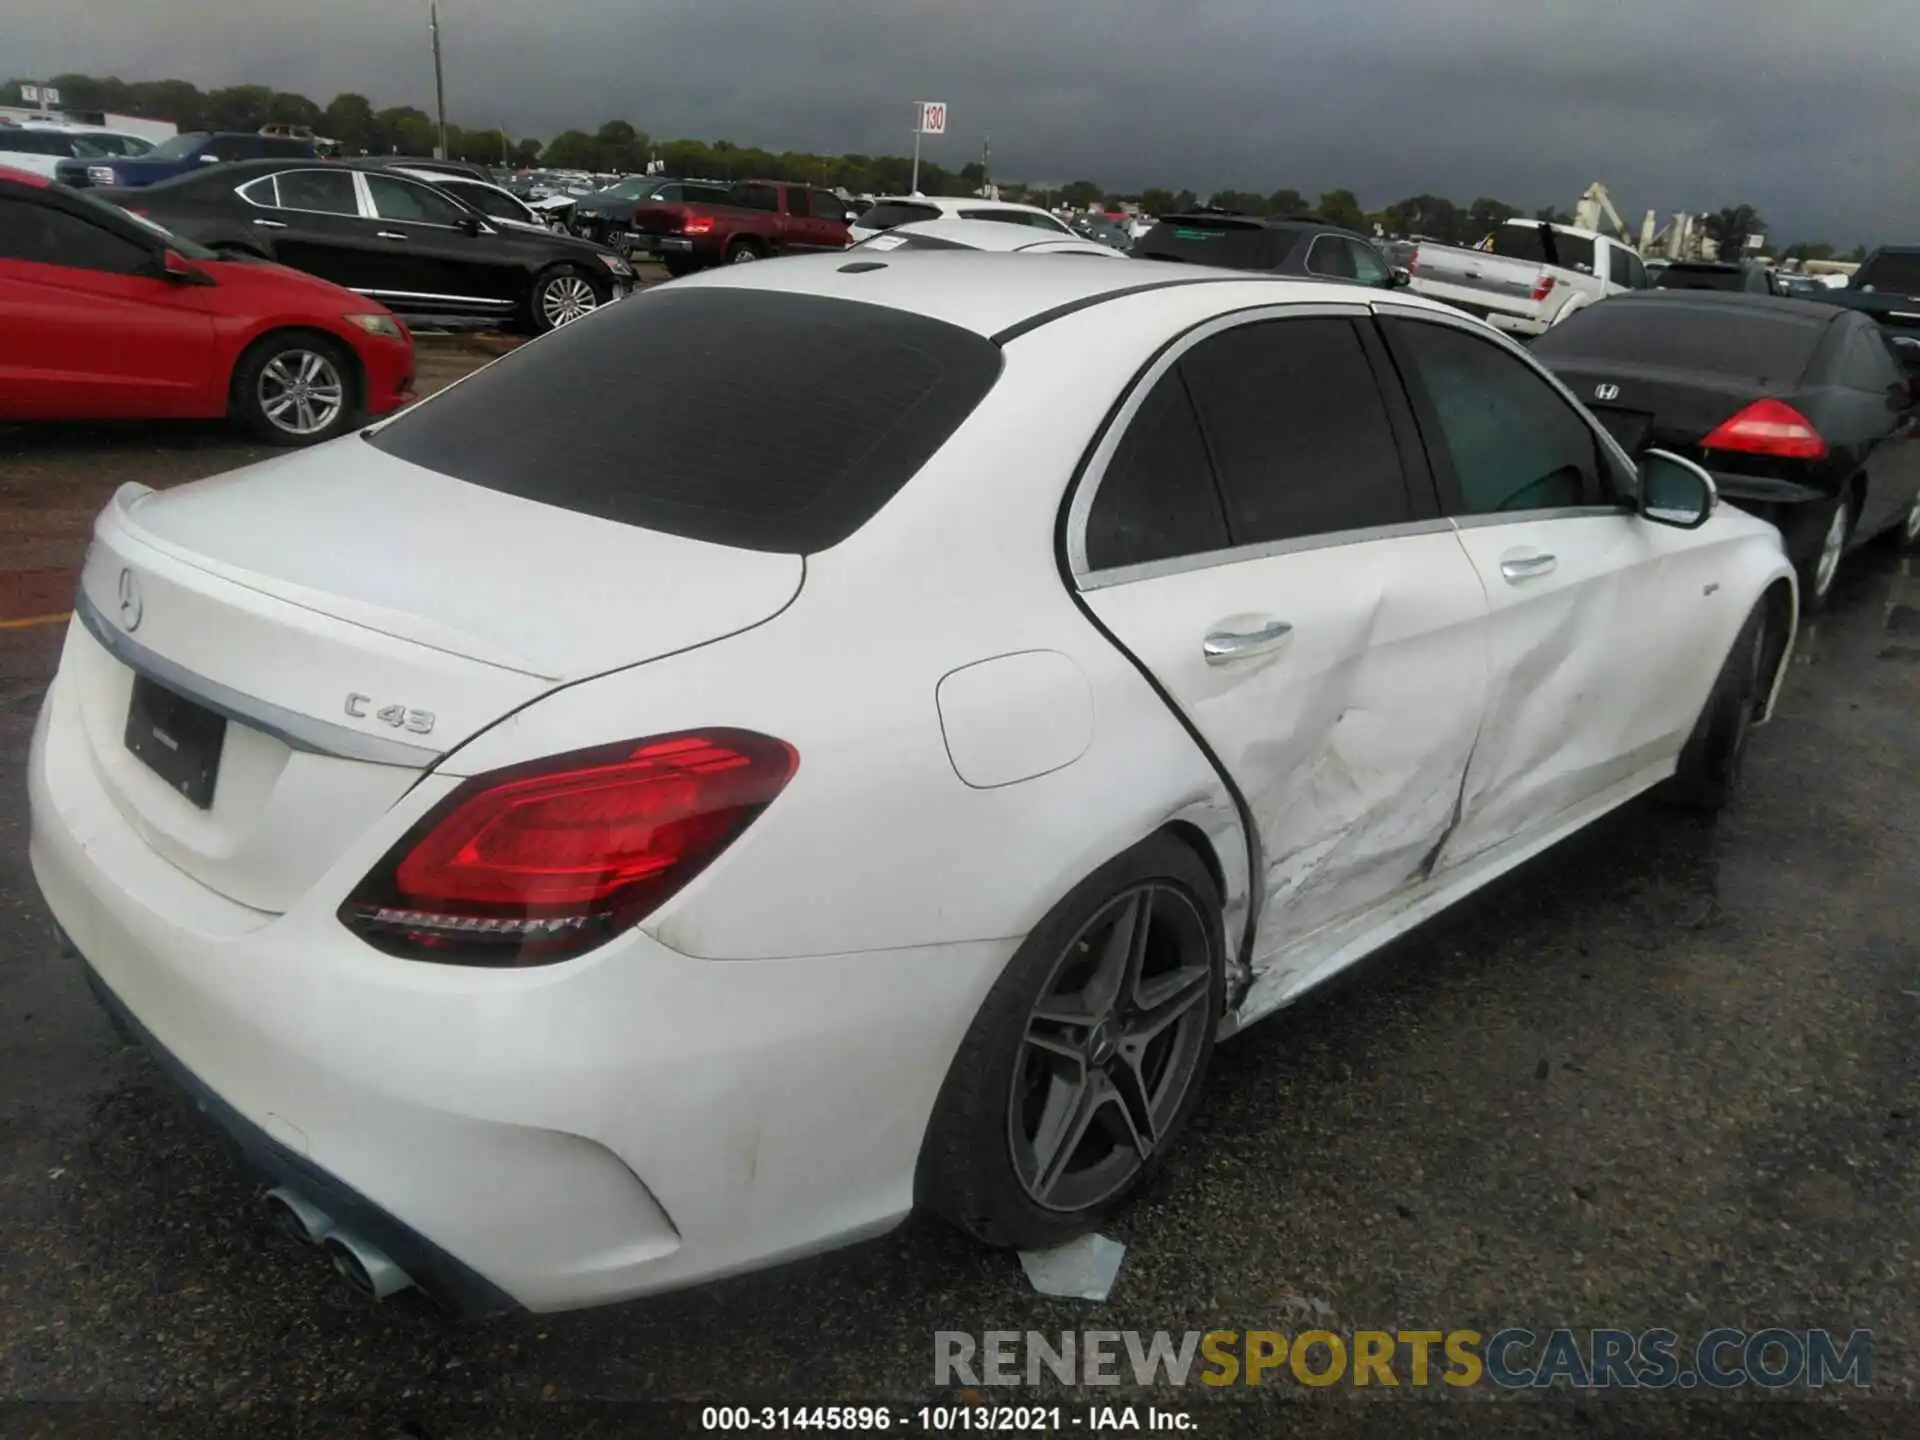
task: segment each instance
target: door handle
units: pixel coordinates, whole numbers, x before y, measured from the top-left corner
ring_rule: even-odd
[[[257,227],[279,229],[287,228],[286,224],[268,219],[253,219],[252,224]]]
[[[383,231],[381,232],[376,232],[378,238],[399,241],[405,241],[408,237],[404,233]]]
[[[1217,666],[1271,652],[1278,648],[1290,638],[1293,628],[1288,622],[1274,621],[1251,631],[1214,630],[1207,634],[1203,643],[1203,655],[1207,664]]]
[[[1557,568],[1557,556],[1543,552],[1511,552],[1500,561],[1502,575],[1510,583],[1519,583],[1527,579],[1550,573]]]

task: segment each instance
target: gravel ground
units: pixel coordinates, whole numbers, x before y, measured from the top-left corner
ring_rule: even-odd
[[[1221,1050],[1194,1130],[1145,1199],[1110,1228],[1130,1248],[1117,1289],[1104,1306],[1036,1297],[1014,1261],[921,1220],[857,1249],[686,1293],[597,1311],[453,1326],[407,1304],[369,1310],[314,1255],[275,1235],[252,1206],[253,1187],[138,1052],[121,1047],[72,966],[54,957],[27,863],[23,769],[32,719],[57,654],[59,625],[0,629],[0,1433],[20,1434],[600,1435],[698,1432],[701,1401],[919,1404],[934,1397],[932,1333],[939,1330],[1189,1329],[1334,1328],[1670,1327],[1690,1340],[1715,1325],[1874,1331],[1872,1388],[1817,1400],[1575,1397],[1281,1387],[1285,1408],[1244,1389],[1055,1394],[1071,1431],[1089,1400],[1188,1411],[1201,1434],[1920,1434],[1915,1265],[1920,1119],[1920,807],[1920,565],[1882,544],[1852,561],[1833,611],[1805,632],[1776,723],[1756,736],[1746,797],[1715,824],[1638,803]],[[120,482],[174,483],[252,458],[219,429],[144,427],[129,432],[0,432],[0,618],[65,607],[88,518]]]

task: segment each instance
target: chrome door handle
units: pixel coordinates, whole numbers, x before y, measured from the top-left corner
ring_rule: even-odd
[[[1501,560],[1501,572],[1504,578],[1511,583],[1518,583],[1524,580],[1549,573],[1557,568],[1557,557],[1547,553],[1509,555]]]
[[[377,238],[381,238],[390,240],[403,241],[409,238],[404,233],[392,232],[376,232]]]
[[[1218,630],[1207,633],[1203,643],[1203,654],[1207,664],[1217,666],[1273,651],[1289,639],[1293,628],[1289,623],[1276,621],[1255,630],[1245,632]]]
[[[281,229],[288,228],[284,222],[279,222],[268,219],[255,219],[251,222],[255,227]]]

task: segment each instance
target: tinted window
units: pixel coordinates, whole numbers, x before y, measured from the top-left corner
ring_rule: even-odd
[[[1285,254],[1286,245],[1272,246],[1264,225],[1205,217],[1190,217],[1158,223],[1137,244],[1133,253],[1142,258],[1164,260],[1240,269],[1266,269],[1273,263],[1271,257]]]
[[[1551,368],[1559,361],[1615,361],[1785,383],[1797,380],[1807,369],[1832,317],[1802,314],[1790,307],[1673,298],[1634,300],[1616,298],[1580,311],[1533,340],[1528,349]]]
[[[0,258],[120,274],[132,274],[152,265],[152,251],[77,217],[50,206],[0,198]]]
[[[1309,246],[1305,261],[1305,268],[1311,274],[1344,279],[1356,279],[1353,255],[1342,237],[1330,235],[1315,236]]]
[[[858,222],[864,228],[874,230],[887,230],[899,225],[942,218],[940,212],[936,207],[900,202],[883,202],[874,205],[860,216]]]
[[[1175,368],[1162,377],[1133,418],[1102,479],[1087,521],[1086,546],[1089,567],[1098,570],[1225,549],[1231,543],[1204,441],[1182,375]]]
[[[215,136],[205,151],[224,161],[236,161],[258,157],[262,152],[259,137],[236,135]]]
[[[1689,289],[1739,292],[1745,288],[1745,277],[1740,267],[1678,262],[1665,268],[1655,282],[1655,287],[1663,289]]]
[[[728,194],[727,203],[738,207],[776,213],[779,208],[779,191],[772,186],[763,184],[742,184],[732,187]]]
[[[971,332],[904,311],[808,295],[722,288],[686,290],[666,285],[561,330],[496,362],[381,429],[370,442],[387,453],[486,488],[622,523],[751,550],[808,553],[834,546],[858,529],[920,469],[991,388],[1002,366],[999,348]]]
[[[1631,288],[1638,290],[1649,288],[1649,279],[1647,270],[1639,257],[1629,252],[1622,252],[1627,259],[1630,277],[1629,282]]]
[[[463,224],[467,213],[454,202],[425,185],[382,175],[368,175],[367,179],[376,213],[380,218],[397,221],[423,223],[452,227]]]
[[[793,186],[786,193],[786,214],[804,218],[809,214],[807,191]]]
[[[1610,246],[1608,250],[1609,264],[1609,278],[1612,283],[1627,288],[1633,288],[1632,272],[1629,263],[1629,252],[1620,246]]]
[[[838,197],[828,192],[815,190],[808,192],[811,216],[817,218],[838,223],[845,223],[847,216],[846,206]]]
[[[283,172],[272,178],[277,187],[278,203],[282,208],[342,215],[358,215],[358,205],[352,177],[348,172],[340,170],[299,170]],[[249,187],[250,198],[255,187]]]
[[[1448,513],[1488,514],[1603,503],[1607,494],[1600,479],[1598,443],[1591,429],[1568,402],[1518,358],[1493,343],[1444,325],[1394,320],[1385,323],[1404,370],[1428,403],[1428,423],[1437,423],[1438,436],[1427,436],[1430,450],[1438,439],[1451,463],[1461,497]]]
[[[1504,225],[1494,231],[1492,252],[1506,257],[1547,264],[1588,274],[1592,274],[1595,258],[1593,241],[1587,237],[1565,234],[1544,225]]]
[[[488,216],[499,219],[525,222],[533,217],[508,194],[477,183],[449,182],[449,191],[466,204]]]
[[[1390,286],[1391,281],[1391,270],[1382,256],[1374,247],[1361,241],[1348,238],[1344,242],[1351,256],[1355,277],[1364,284],[1380,287]]]
[[[61,132],[0,129],[0,152],[67,157],[71,157],[76,153],[73,138]]]
[[[1403,522],[1412,518],[1402,468],[1385,406],[1355,327],[1341,318],[1266,321],[1238,327],[1200,343],[1180,361],[1215,462],[1235,544],[1260,543]]]
[[[717,204],[726,202],[728,191],[724,186],[689,184],[681,187],[677,199],[690,203]]]
[[[1872,285],[1875,289],[1903,294],[1920,294],[1920,251],[1884,252],[1870,258],[1852,278],[1850,287],[1858,289]]]

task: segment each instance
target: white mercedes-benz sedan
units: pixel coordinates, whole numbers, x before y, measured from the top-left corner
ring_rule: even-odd
[[[108,1008],[248,1153],[280,1218],[376,1295],[413,1284],[466,1312],[589,1306],[754,1268],[884,1230],[921,1202],[991,1244],[1039,1247],[1088,1230],[1140,1188],[1194,1112],[1215,1043],[1643,790],[1713,808],[1734,789],[1751,727],[1769,716],[1797,619],[1793,574],[1774,529],[1719,503],[1703,470],[1656,452],[1635,466],[1549,372],[1483,324],[1416,297],[1188,267],[906,251],[731,268],[667,285],[544,337],[398,417],[329,445],[165,492],[126,486],[101,515],[31,757],[32,866],[60,931]]]

